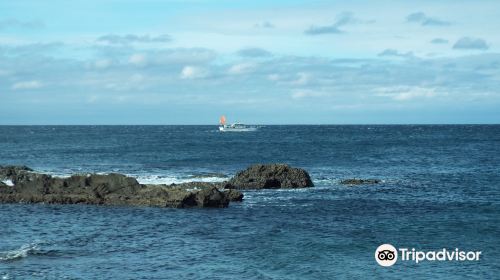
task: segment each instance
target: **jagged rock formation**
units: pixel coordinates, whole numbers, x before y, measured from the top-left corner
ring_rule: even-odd
[[[137,205],[180,208],[189,207],[227,207],[230,201],[242,201],[244,194],[237,189],[295,188],[314,187],[309,175],[305,170],[291,167],[285,164],[257,164],[239,172],[228,181],[217,183],[194,182],[167,185],[139,184],[136,179],[118,173],[104,174],[78,174],[65,178],[54,177],[46,174],[37,173],[25,166],[0,166],[0,203],[43,203],[76,204],[125,205]]]
[[[249,167],[245,170],[239,172],[231,179],[229,181],[225,188],[232,189],[264,189],[287,188],[298,188],[313,187],[314,185],[308,173],[304,169],[290,167],[289,165],[283,164],[257,164]]]
[[[143,185],[138,183],[136,179],[119,174],[113,173],[105,175],[94,174],[80,175],[74,175],[68,178],[59,178],[44,174],[34,173],[29,168],[21,167],[7,166],[0,168],[0,180],[11,180],[13,187],[3,183],[0,187],[0,202],[9,203],[38,203],[81,204],[126,205],[137,205],[180,208],[187,207],[227,207],[229,203],[229,195],[212,185],[197,189],[188,189],[182,186],[152,185]]]

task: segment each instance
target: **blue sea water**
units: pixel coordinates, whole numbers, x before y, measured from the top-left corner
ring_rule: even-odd
[[[311,174],[315,187],[310,189],[245,191],[245,201],[231,204],[227,209],[169,209],[145,207],[120,207],[77,205],[39,205],[0,204],[0,279],[344,279],[459,278],[498,279],[500,270],[500,125],[331,126],[265,126],[255,132],[219,133],[216,126],[0,126],[0,164],[23,164],[40,171],[62,176],[77,172],[121,172],[135,177],[142,182],[172,183],[193,180],[220,181],[253,163],[282,162],[304,168]],[[375,249],[385,242],[397,247],[423,250],[458,249],[468,251],[483,251],[479,261],[424,261],[420,263],[398,261],[393,267],[380,267],[374,259]],[[353,178],[380,178],[384,182],[378,185],[349,187],[339,184],[340,179]]]

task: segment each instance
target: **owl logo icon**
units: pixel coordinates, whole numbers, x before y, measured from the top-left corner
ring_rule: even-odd
[[[390,244],[383,244],[378,247],[375,252],[375,259],[379,265],[386,267],[394,265],[396,262],[398,257],[398,253],[396,248]]]

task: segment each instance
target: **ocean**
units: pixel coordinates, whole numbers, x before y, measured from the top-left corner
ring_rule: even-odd
[[[316,187],[306,189],[245,191],[244,202],[233,202],[225,209],[178,209],[76,205],[50,205],[0,204],[0,279],[344,279],[459,278],[498,279],[500,270],[500,125],[268,125],[254,132],[220,133],[215,126],[0,126],[0,165],[26,165],[38,171],[60,176],[90,172],[104,173],[117,172],[136,177],[141,183],[172,183],[199,180],[211,182],[224,180],[253,163],[284,163],[307,169]],[[473,261],[399,261],[391,267],[378,266],[374,256],[376,248],[386,242],[396,247],[428,251],[445,249],[483,252],[480,259]],[[347,178],[378,178],[383,182],[376,185],[344,186],[339,181]]]

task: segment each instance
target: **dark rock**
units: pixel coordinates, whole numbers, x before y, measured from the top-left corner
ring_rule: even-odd
[[[229,182],[227,181],[223,181],[225,182],[220,183],[221,188],[224,189],[236,189],[236,187]]]
[[[229,199],[231,201],[235,201],[239,202],[243,201],[244,195],[242,192],[234,189],[227,189],[229,190],[225,190],[224,192]]]
[[[199,207],[227,207],[229,203],[229,199],[224,192],[219,191],[216,187],[209,187],[211,188],[206,188],[202,189],[197,192],[196,191],[195,199]]]
[[[180,208],[185,207],[227,207],[229,203],[229,197],[214,186],[207,185],[200,189],[191,189],[181,186],[149,185],[141,185],[133,178],[114,173],[105,175],[96,174],[80,175],[74,175],[68,178],[57,178],[49,175],[34,173],[31,169],[22,167],[0,167],[0,181],[10,179],[14,183],[15,187],[10,187],[3,183],[0,187],[0,202],[9,203],[32,203],[89,204],[120,205],[137,205]]]
[[[224,174],[220,173],[216,173],[206,172],[207,173],[202,173],[188,176],[189,179],[196,179],[211,178],[215,177],[220,178],[227,178],[228,176]]]
[[[193,190],[209,188],[214,187],[220,187],[221,185],[221,183],[217,183],[201,182],[193,181],[195,182],[188,182],[177,184],[172,184],[169,186],[173,187],[173,186],[184,189],[193,189]]]
[[[350,185],[354,185],[371,184],[377,184],[382,182],[381,180],[377,179],[357,179],[353,178],[355,179],[349,179],[341,180],[340,182],[341,184]]]
[[[1,166],[0,164],[0,177],[8,177],[21,171],[33,171],[32,169],[26,166],[10,166],[12,165],[5,166]]]
[[[178,184],[174,184],[170,185],[170,187],[174,187],[174,186],[178,188],[190,190],[199,190],[210,189],[214,187],[218,189],[226,189],[224,192],[227,197],[228,197],[229,201],[242,201],[244,196],[244,194],[238,190],[227,188],[227,186],[230,186],[228,182],[224,180],[224,182],[213,183],[203,182],[189,182]],[[229,189],[231,190],[226,190]]]
[[[283,164],[257,164],[251,166],[245,170],[237,173],[227,184],[224,188],[231,189],[262,189],[285,188],[298,188],[313,187],[314,185],[310,178],[309,174],[304,169],[290,167],[289,165]]]

